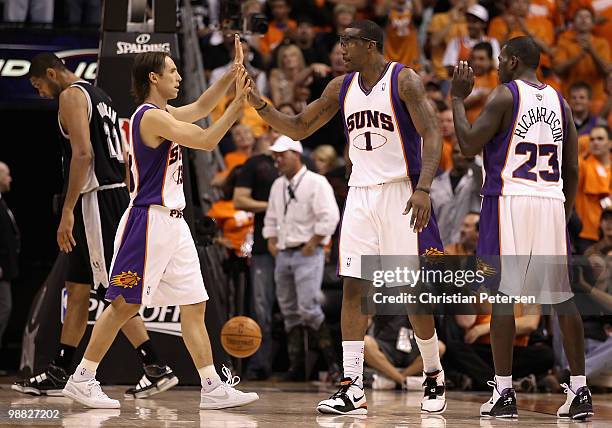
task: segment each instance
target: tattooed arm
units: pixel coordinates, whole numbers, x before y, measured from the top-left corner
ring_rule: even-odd
[[[335,78],[327,85],[320,98],[307,105],[300,114],[293,116],[287,115],[280,112],[263,100],[254,87],[248,98],[249,103],[255,108],[260,116],[277,131],[295,140],[300,140],[309,136],[324,125],[331,120],[339,109],[339,95],[344,76],[340,76]]]
[[[427,97],[421,78],[412,70],[405,68],[399,73],[399,87],[400,97],[406,106],[416,129],[423,139],[422,162],[419,180],[412,196],[408,202],[404,213],[406,214],[413,209],[411,224],[415,231],[421,231],[428,223],[431,212],[431,202],[429,198],[429,191],[441,157],[442,147],[441,137],[435,113],[431,104]]]

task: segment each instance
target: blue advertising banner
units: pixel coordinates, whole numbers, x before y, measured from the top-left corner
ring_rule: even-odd
[[[41,99],[31,85],[27,78],[31,59],[37,54],[43,52],[53,52],[65,61],[68,68],[83,79],[94,82],[96,76],[99,47],[99,34],[95,32],[82,32],[50,30],[18,29],[0,30],[0,108],[54,108],[54,102]]]

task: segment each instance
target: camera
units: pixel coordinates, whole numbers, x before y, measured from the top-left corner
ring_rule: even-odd
[[[258,13],[247,16],[244,16],[242,12],[242,0],[227,0],[222,3],[222,7],[220,15],[221,21],[227,28],[241,32],[243,34],[263,34],[267,32],[268,28],[268,21],[266,15]]]

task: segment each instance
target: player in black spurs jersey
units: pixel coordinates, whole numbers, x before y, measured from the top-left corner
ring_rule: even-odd
[[[109,97],[104,91],[79,78],[65,67],[61,59],[51,53],[42,53],[33,58],[29,73],[30,81],[41,97],[57,99],[59,103],[58,122],[65,146],[64,170],[68,178],[61,218],[57,233],[57,240],[60,250],[68,254],[68,267],[66,278],[68,297],[65,319],[62,329],[59,349],[56,357],[43,373],[12,384],[12,390],[34,395],[61,395],[67,381],[74,353],[84,334],[87,321],[91,285],[108,287],[108,270],[112,259],[114,238],[118,223],[129,202],[129,195],[125,184],[126,170],[117,114]],[[141,357],[144,373],[138,384],[125,392],[129,397],[142,398],[167,390],[179,383],[171,368],[158,360],[141,318],[137,315],[124,327],[123,332]]]

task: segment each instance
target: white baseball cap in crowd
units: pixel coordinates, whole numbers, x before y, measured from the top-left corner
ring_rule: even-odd
[[[274,152],[281,153],[290,150],[300,153],[303,153],[303,149],[302,145],[300,141],[296,141],[286,136],[281,136],[276,139],[272,146],[269,148]]]
[[[486,8],[479,4],[474,4],[466,10],[466,14],[469,14],[474,16],[484,22],[488,22],[489,20],[489,16],[488,12]]]

